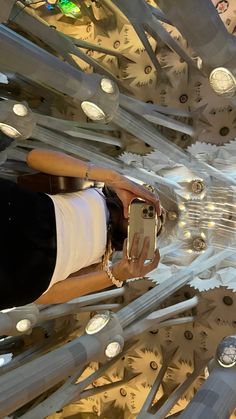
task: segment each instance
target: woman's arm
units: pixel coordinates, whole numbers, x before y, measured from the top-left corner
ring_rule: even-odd
[[[60,152],[50,150],[38,149],[34,149],[28,153],[27,158],[27,162],[28,166],[38,171],[52,175],[59,176],[77,177],[84,178],[87,176],[90,180],[101,181],[101,182],[108,183],[116,177],[120,176],[118,173],[109,169],[93,165],[89,163]]]
[[[161,213],[159,198],[144,187],[131,181],[117,172],[110,169],[100,167],[83,161],[60,152],[40,149],[35,149],[28,153],[27,160],[27,164],[32,168],[45,173],[58,176],[64,176],[85,178],[106,183],[106,185],[112,187],[122,202],[124,209],[124,217],[128,219],[128,208],[130,203],[134,198],[138,197],[154,204],[159,216]]]
[[[97,291],[110,287],[113,285],[111,281],[105,271],[98,271],[83,275],[79,275],[70,277],[55,284],[44,294],[37,299],[34,303],[41,304],[56,304],[66,302],[78,297]]]
[[[99,271],[93,272],[83,275],[74,276],[56,283],[44,294],[37,299],[34,303],[43,304],[55,304],[62,303],[87,294],[113,286],[112,282],[105,271],[101,270]],[[138,256],[139,237],[138,233],[134,238],[130,251],[132,258],[128,260],[127,253],[127,241],[124,242],[123,251],[123,258],[112,266],[112,272],[115,278],[121,281],[124,281],[130,278],[142,277],[157,267],[160,259],[159,251],[157,250],[154,258],[152,262],[146,263],[149,246],[149,241],[147,237],[144,241],[143,248]]]

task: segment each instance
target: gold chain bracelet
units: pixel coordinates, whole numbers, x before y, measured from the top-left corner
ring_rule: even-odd
[[[104,270],[107,274],[112,283],[117,287],[122,287],[123,283],[123,281],[117,280],[114,276],[112,272],[108,266],[106,266],[105,265]]]

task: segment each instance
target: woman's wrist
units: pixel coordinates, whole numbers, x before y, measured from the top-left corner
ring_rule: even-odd
[[[106,179],[103,181],[109,186],[110,184],[110,186],[119,180],[121,176],[119,173],[114,170],[110,169],[106,169],[107,171],[106,175]]]
[[[111,266],[111,270],[115,278],[119,281],[125,281],[130,278],[129,275],[125,274],[125,272],[124,271],[120,269],[120,262],[121,261],[117,262]]]
[[[84,178],[91,180],[102,182],[108,185],[113,183],[112,182],[118,177],[118,173],[113,170],[94,165],[94,164],[88,162],[85,167],[84,170]]]

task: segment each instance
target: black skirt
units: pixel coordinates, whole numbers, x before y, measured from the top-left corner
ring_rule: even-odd
[[[30,191],[8,180],[0,179],[0,310],[30,303],[37,299],[47,288],[52,277],[56,261],[56,227],[54,207],[52,200],[45,194]]]

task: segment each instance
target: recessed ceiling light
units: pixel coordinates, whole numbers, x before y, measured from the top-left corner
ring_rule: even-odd
[[[108,94],[114,93],[115,89],[115,87],[113,81],[107,78],[102,78],[100,83],[101,87],[101,89],[106,93],[110,93]]]
[[[81,107],[85,114],[91,119],[96,121],[105,119],[105,114],[101,108],[95,104],[91,102],[87,101],[83,101],[81,104]]]
[[[13,112],[18,116],[26,116],[28,114],[28,110],[26,106],[22,104],[18,103],[20,104],[15,104],[13,107]]]
[[[107,358],[111,359],[118,355],[122,350],[122,346],[121,346],[120,342],[115,341],[108,344],[105,350],[105,354],[107,357]]]
[[[6,135],[12,138],[16,138],[21,137],[21,136],[20,132],[11,126],[3,123],[0,123],[0,130]]]
[[[228,345],[226,344],[227,340],[227,337],[224,342],[224,340],[222,341],[217,349],[217,360],[220,366],[226,368],[230,368],[235,366],[236,364],[236,348],[234,344],[231,344],[230,340]],[[229,341],[231,337],[229,335]],[[220,351],[219,349],[220,347]]]
[[[109,321],[110,320],[110,316],[109,312],[103,312],[105,313],[100,313],[92,317],[87,324],[85,329],[87,334],[91,335],[97,333],[104,328]]]
[[[219,67],[214,69],[211,73],[209,77],[209,79],[211,86],[215,92],[219,95],[227,97],[233,97],[236,93],[236,79],[232,73],[227,69],[223,67]]]
[[[16,327],[17,331],[22,332],[22,333],[28,331],[31,327],[31,321],[28,319],[23,319],[19,321],[16,325]]]

